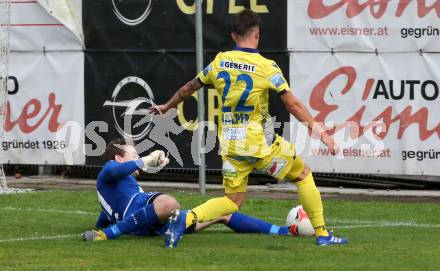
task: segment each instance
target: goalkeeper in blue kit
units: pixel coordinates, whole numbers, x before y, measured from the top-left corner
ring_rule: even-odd
[[[83,235],[84,241],[114,239],[123,234],[150,235],[160,235],[164,230],[164,224],[175,207],[180,207],[176,199],[171,196],[156,192],[144,192],[138,183],[135,177],[139,176],[139,170],[147,171],[152,168],[163,167],[167,165],[169,161],[164,152],[156,150],[149,155],[145,157],[140,158],[135,148],[123,139],[117,139],[110,142],[107,146],[103,156],[107,162],[98,175],[96,186],[98,198],[102,209],[101,213],[96,224],[97,227],[107,227],[102,230],[96,231],[86,231]]]
[[[140,158],[135,148],[123,139],[117,139],[110,142],[107,146],[103,156],[107,161],[98,176],[96,186],[98,198],[102,209],[95,226],[103,230],[88,230],[81,235],[85,241],[97,241],[115,239],[123,234],[128,234],[142,236],[156,236],[163,235],[168,229],[168,219],[175,209],[179,209],[180,205],[174,197],[158,192],[144,192],[136,180],[140,169],[147,172],[151,169],[160,169],[167,165],[169,161],[164,152],[156,150],[147,156]],[[236,232],[245,233],[261,233],[283,235],[298,235],[297,227],[278,226],[237,212],[205,223],[197,223],[187,229],[187,234],[202,230],[215,223],[222,223]]]

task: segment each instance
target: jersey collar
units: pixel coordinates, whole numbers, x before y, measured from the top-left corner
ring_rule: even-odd
[[[258,49],[251,48],[247,48],[235,46],[233,49],[234,50],[235,50],[251,53],[259,53]]]

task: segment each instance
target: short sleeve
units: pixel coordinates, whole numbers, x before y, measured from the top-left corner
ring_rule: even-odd
[[[203,84],[208,86],[212,86],[215,82],[216,79],[217,65],[222,56],[222,52],[219,52],[211,63],[204,68],[196,77],[196,79],[200,81]]]
[[[200,72],[199,73],[196,78],[197,79],[203,84],[206,85],[212,85],[211,75],[212,71],[212,66],[214,63],[214,61],[213,61]]]
[[[282,72],[281,70],[275,62],[272,62],[271,66],[269,66],[269,72],[268,77],[269,81],[270,89],[275,91],[278,93],[283,93],[281,92],[286,91],[290,90],[290,89],[289,85],[284,77]]]

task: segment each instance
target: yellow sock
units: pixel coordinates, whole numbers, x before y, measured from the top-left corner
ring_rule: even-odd
[[[187,228],[196,222],[203,222],[210,221],[219,217],[226,215],[231,214],[236,211],[239,211],[237,205],[231,200],[225,196],[224,197],[211,199],[200,205],[192,209],[192,211],[187,213],[186,222],[186,226]]]
[[[197,217],[193,211],[189,211],[187,214],[186,219],[186,228],[190,228],[189,227],[197,222],[198,222],[198,221]]]
[[[328,232],[325,228],[325,224],[323,214],[323,207],[319,190],[317,189],[311,171],[303,180],[296,182],[296,184],[298,190],[300,201],[308,215],[312,225],[314,227],[316,236],[328,236]]]

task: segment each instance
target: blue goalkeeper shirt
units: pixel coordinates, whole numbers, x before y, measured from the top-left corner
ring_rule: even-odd
[[[120,163],[110,159],[104,166],[98,175],[96,186],[97,190],[98,198],[103,210],[113,219],[117,221],[122,220],[130,204],[134,197],[143,191],[136,179],[132,174],[135,171],[142,168],[144,164],[142,160],[136,160]]]

